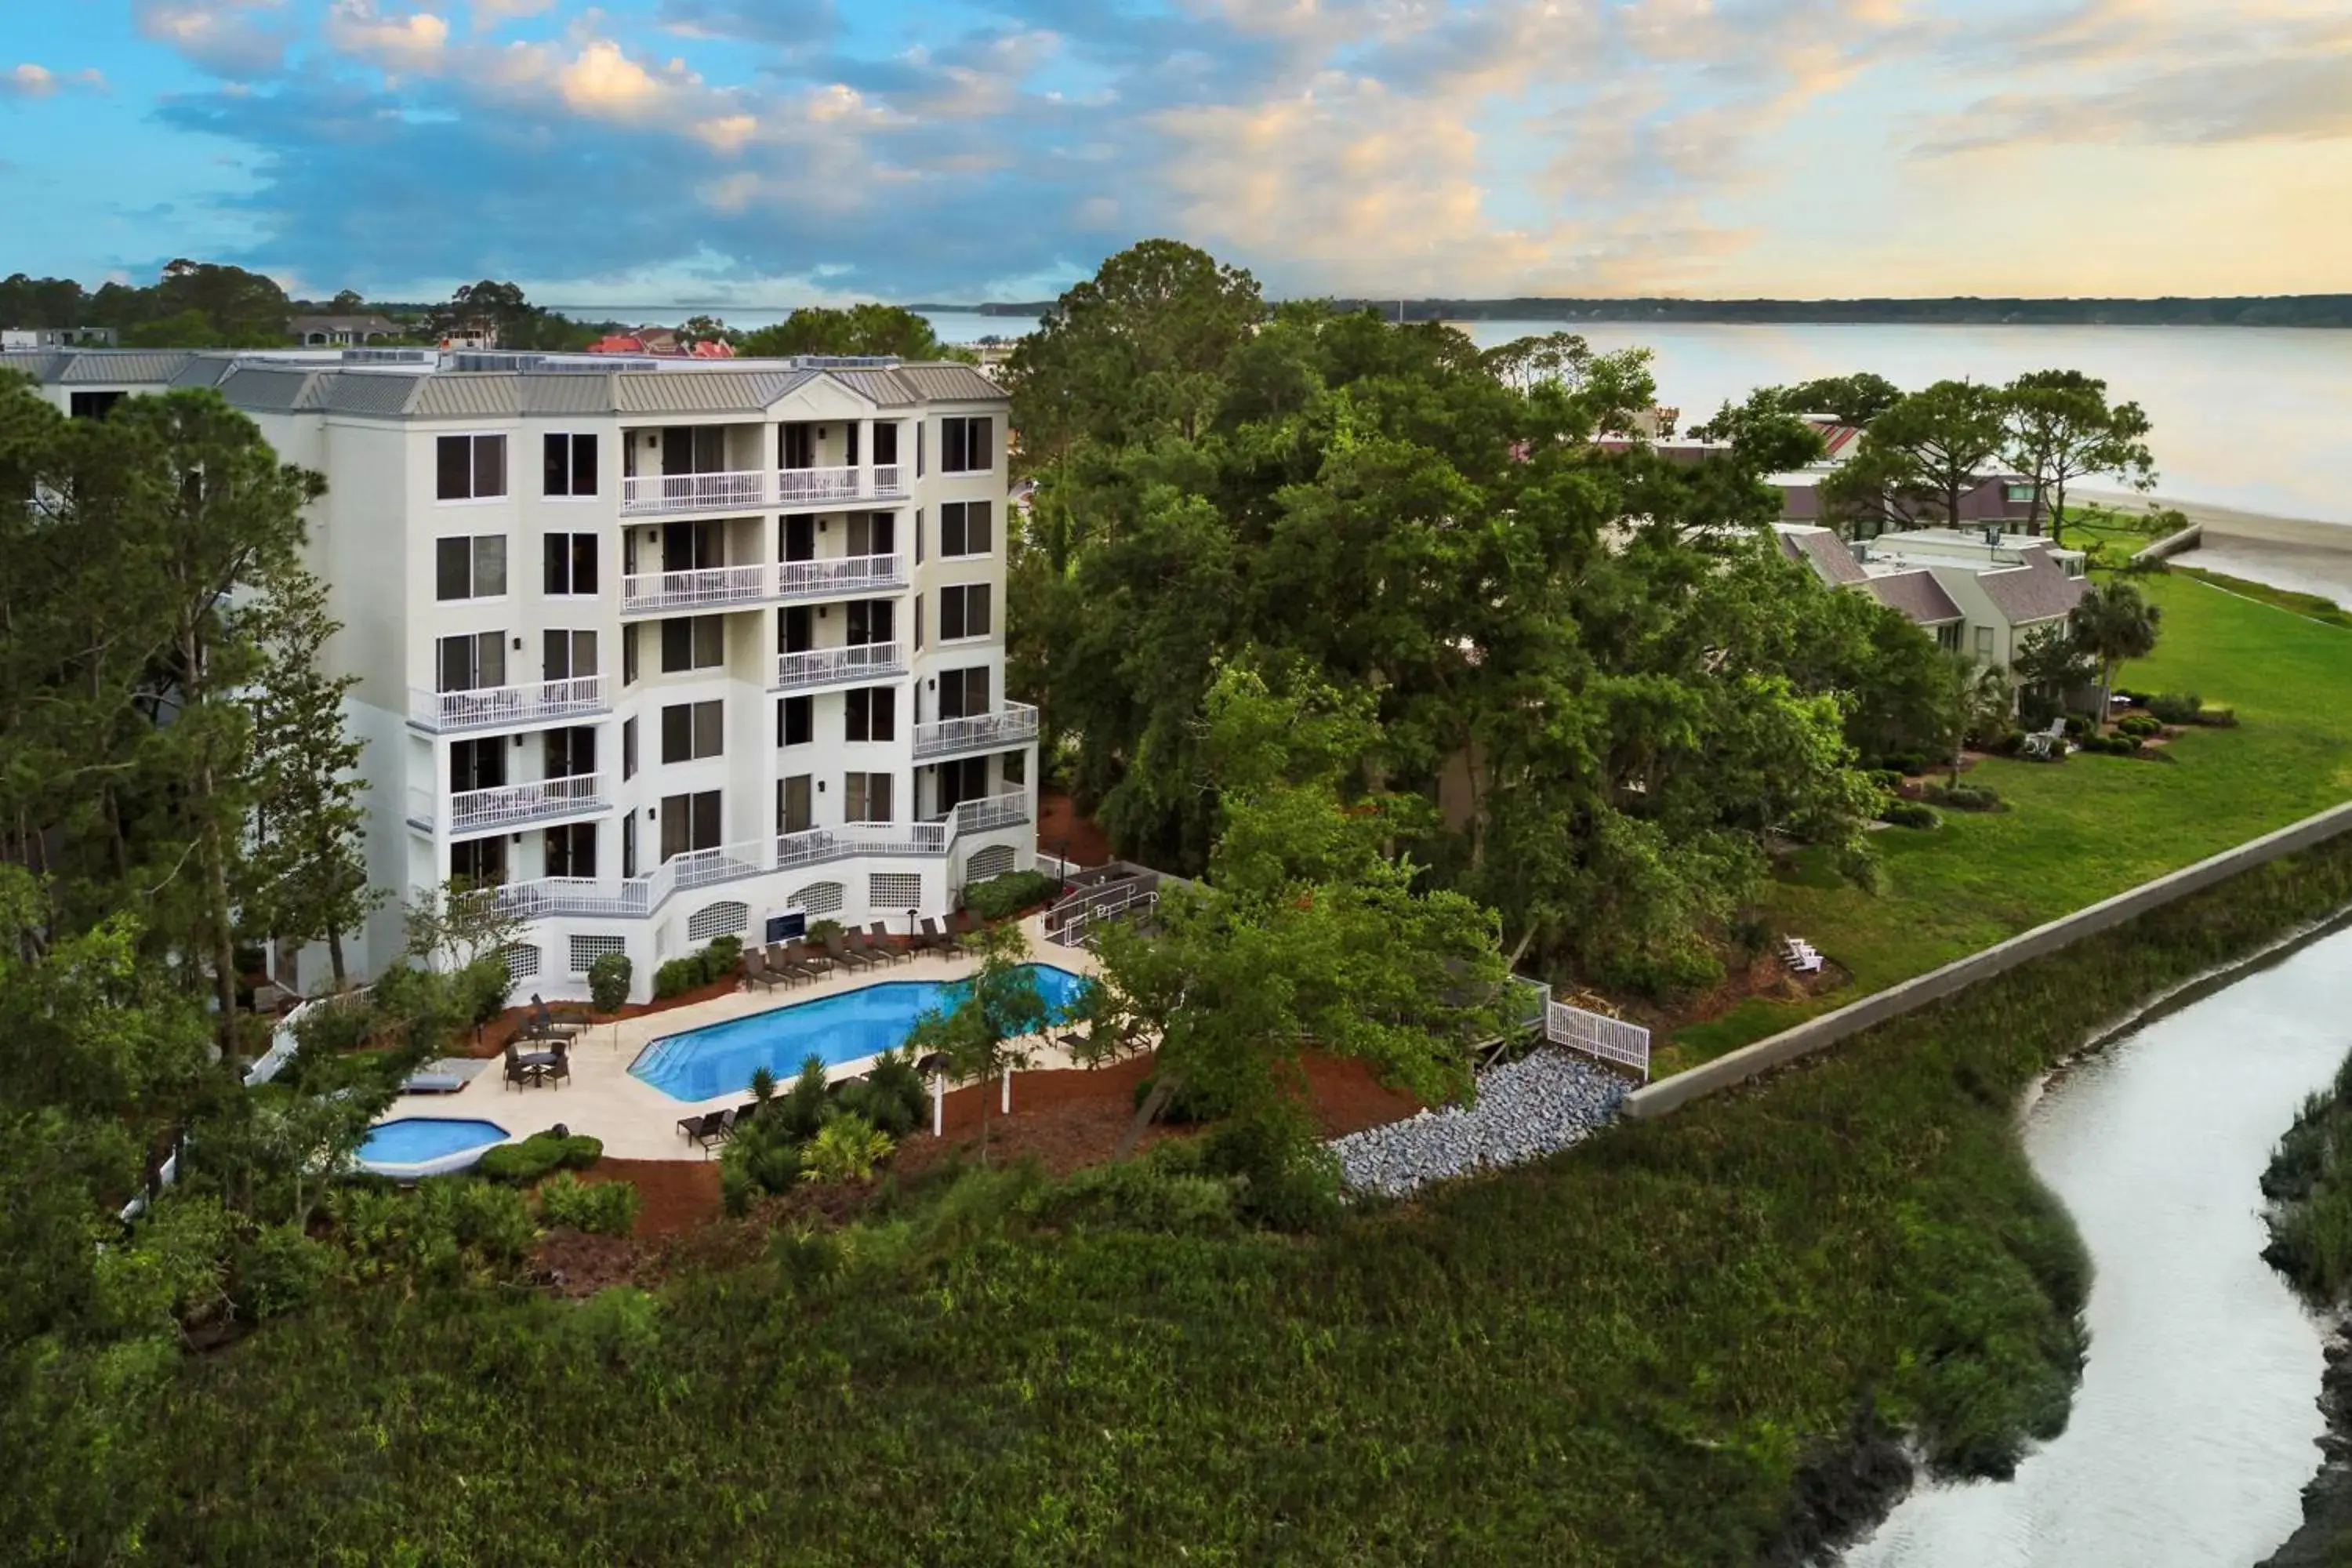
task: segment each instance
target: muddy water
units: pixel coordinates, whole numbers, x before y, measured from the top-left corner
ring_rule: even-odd
[[[2089,1357],[2066,1432],[2026,1458],[2013,1481],[1920,1489],[1844,1560],[1849,1568],[2215,1568],[2255,1563],[2278,1546],[2300,1523],[2299,1489],[2317,1468],[2323,1329],[2262,1261],[2259,1174],[2304,1097],[2328,1081],[2352,1045],[2352,931],[2337,931],[2151,1021],[2054,1077],[2026,1113],[2025,1144],[2035,1169],[2072,1212],[2094,1258]]]

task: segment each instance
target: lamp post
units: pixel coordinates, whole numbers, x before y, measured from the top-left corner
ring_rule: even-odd
[[[917,924],[919,914],[919,910],[910,908],[907,912],[908,923],[908,934],[910,953],[916,950]]]

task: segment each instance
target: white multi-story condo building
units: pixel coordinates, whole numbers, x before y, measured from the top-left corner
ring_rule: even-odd
[[[757,943],[802,917],[890,924],[948,911],[963,884],[1034,863],[1036,712],[1004,698],[1005,394],[967,365],[856,360],[696,362],[394,350],[265,353],[68,351],[8,356],[68,413],[101,416],[118,395],[211,386],[252,417],[283,458],[325,474],[329,489],[310,517],[309,551],[342,627],[328,646],[336,671],[355,676],[349,721],[365,742],[370,878],[405,895],[454,877],[494,884],[530,925],[512,960],[530,990],[579,995],[595,956],[627,952],[642,996],[657,964],[728,932]],[[399,949],[400,911],[388,906],[364,933],[358,962],[379,964]]]

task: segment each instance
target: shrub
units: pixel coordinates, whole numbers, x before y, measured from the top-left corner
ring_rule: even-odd
[[[1989,786],[1964,784],[1937,784],[1927,786],[1924,793],[1927,801],[1956,810],[1978,812],[2000,810],[2002,804],[1997,792]]]
[[[1277,1112],[1223,1122],[1207,1136],[1202,1162],[1208,1173],[1240,1178],[1235,1202],[1238,1214],[1254,1223],[1286,1231],[1311,1231],[1330,1224],[1342,1211],[1342,1191],[1337,1157],[1307,1129],[1294,1124],[1296,1117]]]
[[[491,1181],[528,1185],[560,1169],[583,1170],[592,1167],[602,1156],[602,1141],[586,1135],[560,1136],[552,1132],[541,1132],[517,1142],[496,1146],[484,1153],[477,1167],[477,1173]]]
[[[354,994],[323,1000],[305,1009],[291,1026],[300,1052],[315,1058],[348,1053],[365,1044],[377,1026],[375,1008],[366,995]]]
[[[829,1120],[802,1151],[803,1180],[833,1183],[870,1180],[879,1163],[887,1158],[895,1147],[894,1141],[862,1116],[852,1113],[839,1113]]]
[[[732,976],[740,967],[742,947],[740,937],[727,935],[717,938],[698,952],[665,962],[656,972],[654,994],[657,999],[677,995]]]
[[[633,963],[625,952],[606,952],[593,960],[587,973],[593,1006],[600,1014],[616,1014],[626,1004],[633,976]]]
[[[2158,720],[2166,724],[2187,725],[2198,722],[2202,705],[2201,700],[2196,693],[2160,693],[2144,698],[2142,705]]]
[[[2236,727],[2238,721],[2234,710],[2223,707],[2204,707],[2197,714],[2193,722],[2203,727],[2228,728]]]
[[[1935,811],[1924,804],[1907,801],[1891,802],[1880,814],[1880,818],[1894,826],[1917,829],[1936,828],[1940,820]]]
[[[622,1180],[587,1184],[567,1170],[542,1183],[536,1192],[541,1221],[551,1228],[565,1228],[593,1234],[625,1237],[633,1233],[642,1197],[635,1184]]]
[[[636,1287],[622,1285],[606,1288],[580,1304],[565,1321],[564,1330],[605,1361],[618,1363],[659,1343],[661,1310],[659,1299]]]
[[[2164,722],[2148,713],[2134,712],[2126,714],[2117,721],[2116,728],[2121,733],[2144,740],[2162,732]]]
[[[839,921],[829,918],[824,918],[812,922],[806,927],[806,937],[810,941],[821,943],[832,938],[845,935],[845,928]]]
[[[1160,1152],[1186,1148],[1190,1140],[1164,1143],[1139,1159],[1085,1168],[1036,1196],[1034,1215],[1042,1224],[1074,1229],[1119,1229],[1221,1234],[1238,1228],[1237,1207],[1244,1183],[1241,1176],[1207,1174],[1197,1169],[1198,1160],[1165,1158]]]
[[[305,1306],[324,1285],[334,1268],[331,1249],[306,1236],[299,1226],[264,1226],[240,1244],[234,1256],[232,1295],[245,1315],[255,1322],[274,1318]]]
[[[477,959],[457,973],[457,988],[459,1005],[467,1022],[478,1027],[497,1019],[508,1005],[516,982],[504,957],[494,952]]]
[[[1040,871],[1011,871],[980,882],[966,885],[962,892],[963,908],[978,918],[992,921],[1011,918],[1032,906],[1049,901],[1059,889],[1059,880]]]
[[[2136,734],[2119,732],[2112,734],[2085,734],[2078,743],[2083,751],[2093,753],[2128,756],[2139,753],[2143,750],[2141,739]]]
[[[339,1239],[361,1277],[402,1273],[432,1283],[456,1283],[470,1275],[501,1272],[520,1260],[537,1234],[524,1194],[515,1189],[462,1176],[427,1178],[406,1194],[355,1185],[330,1194],[328,1208]]]

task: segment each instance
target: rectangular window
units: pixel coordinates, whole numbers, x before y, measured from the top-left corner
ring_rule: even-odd
[[[859,600],[850,602],[845,607],[846,619],[845,640],[851,647],[895,642],[895,605],[888,600]]]
[[[845,740],[856,742],[887,742],[895,739],[895,689],[887,686],[850,689],[845,694]]]
[[[598,592],[598,553],[596,535],[590,533],[552,533],[543,536],[544,568],[542,591],[549,595],[593,595]]]
[[[504,737],[489,737],[453,742],[450,746],[450,790],[455,795],[505,785],[508,744]]]
[[[718,847],[720,842],[720,791],[667,796],[660,806],[661,859],[666,862],[678,854]]]
[[[924,426],[922,422],[917,421],[915,427],[915,469],[918,479],[924,476],[926,460]]]
[[[896,466],[898,461],[898,425],[895,422],[881,422],[874,426],[874,461],[877,466]]]
[[[622,777],[625,781],[633,777],[637,770],[638,752],[638,720],[633,717],[624,721],[622,729]]]
[[[806,422],[788,422],[779,426],[779,467],[787,469],[804,469],[815,467],[813,426]]]
[[[803,832],[814,826],[811,774],[784,776],[778,781],[778,832],[783,834]]]
[[[457,636],[439,639],[436,649],[438,691],[461,692],[499,687],[506,684],[504,663],[506,638],[502,631]]]
[[[942,474],[985,472],[992,468],[992,419],[987,416],[941,418],[940,462]]]
[[[2033,500],[2033,486],[2030,483],[2012,483],[2005,484],[2005,500],[2011,503],[2025,503]]]
[[[1026,784],[1026,751],[1011,751],[1000,754],[1001,774],[1003,783],[1008,786]]]
[[[891,802],[893,775],[886,773],[850,773],[844,775],[844,802],[845,822],[888,824],[892,819]]]
[[[782,559],[787,562],[809,561],[815,559],[815,518],[810,514],[792,514],[782,518]]]
[[[919,565],[922,564],[925,557],[924,520],[922,510],[918,509],[915,514],[914,538],[915,563]]]
[[[596,772],[594,729],[586,726],[545,731],[543,743],[543,776],[550,779],[589,775]]]
[[[991,629],[989,584],[976,584],[950,586],[940,590],[940,637],[942,641],[988,637]]]
[[[940,557],[949,558],[988,555],[992,548],[992,509],[990,501],[948,502],[940,507]]]
[[[594,961],[608,954],[625,954],[626,939],[617,936],[592,935],[572,935],[569,940],[572,973],[584,976]]]
[[[938,679],[938,714],[941,721],[985,715],[990,711],[991,669],[986,665],[941,671]]]
[[[502,435],[441,436],[436,442],[436,495],[443,501],[497,499],[506,496],[506,437]]]
[[[545,837],[546,875],[550,877],[592,879],[596,876],[597,827],[593,823],[564,826],[547,830]]]
[[[118,391],[81,392],[70,393],[69,405],[70,416],[79,419],[104,420],[125,394]]]
[[[451,845],[450,879],[475,887],[502,886],[506,880],[506,837],[502,833],[485,837],[457,842]]]
[[[592,630],[550,630],[543,633],[543,679],[550,681],[588,679],[598,673],[597,652],[597,634]]]
[[[633,685],[638,679],[638,624],[632,623],[622,627],[623,680],[625,685]]]
[[[920,652],[925,645],[925,600],[919,594],[914,602],[913,647],[916,651]]]
[[[1994,635],[1993,628],[1988,626],[1980,626],[1975,628],[1975,655],[1981,660],[1990,660],[1993,654]]]
[[[814,699],[808,695],[781,698],[778,704],[778,746],[784,747],[810,744],[814,739]]]
[[[598,492],[597,462],[597,437],[593,434],[549,434],[544,437],[543,495],[551,498],[594,497]]]
[[[723,702],[717,700],[695,703],[668,705],[662,710],[662,760],[664,763],[686,763],[719,756],[723,752]]]
[[[662,669],[667,674],[718,668],[725,664],[724,616],[709,616],[671,619],[662,622]]]
[[[860,423],[851,419],[844,424],[845,446],[844,466],[856,467],[859,466],[860,433]]]
[[[440,538],[436,544],[436,598],[443,602],[503,596],[507,591],[506,536],[500,534]]]
[[[892,873],[870,873],[869,878],[869,908],[882,911],[910,910],[919,907],[921,896],[921,877],[918,874]]]
[[[636,814],[631,811],[622,817],[622,873],[625,879],[634,879],[636,875],[637,857]]]
[[[855,557],[891,555],[895,548],[894,514],[887,512],[853,514],[847,521],[848,539],[845,554]]]

